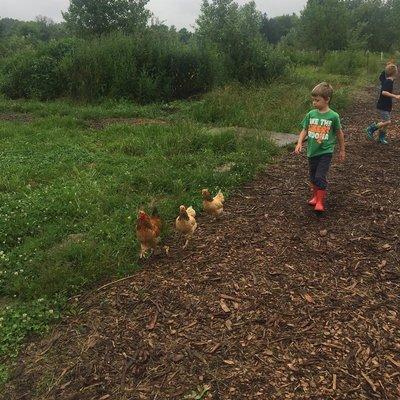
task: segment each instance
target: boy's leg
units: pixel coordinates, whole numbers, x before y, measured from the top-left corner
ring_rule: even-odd
[[[378,110],[380,121],[379,123],[372,123],[366,130],[368,138],[372,140],[374,138],[373,136],[374,132],[378,130],[383,131],[387,130],[385,128],[391,124],[390,116],[390,112],[381,110]],[[379,137],[379,141],[382,141],[380,140],[383,135],[384,138],[387,134],[380,134]]]
[[[330,166],[332,159],[332,154],[325,154],[321,156],[320,157],[315,174],[314,182],[318,189],[326,190],[327,186],[327,176]]]
[[[372,140],[373,139],[373,135],[375,131],[379,129],[377,124],[374,121],[373,123],[369,125],[366,129],[366,131],[368,138]]]
[[[317,170],[320,158],[320,156],[315,156],[317,157],[312,157],[308,158],[309,166],[309,176],[311,184],[315,184],[315,177]]]
[[[318,188],[317,193],[317,201],[315,206],[315,210],[321,212],[325,210],[324,202],[327,194],[326,190],[327,186],[327,176],[331,162],[332,158],[332,154],[326,154],[321,156],[318,165],[317,170],[315,176],[315,183]]]
[[[312,189],[313,194],[311,199],[308,201],[308,205],[315,206],[316,202],[316,197],[317,187],[315,184],[315,177],[320,157],[318,155],[317,157],[313,157],[308,159],[309,163],[309,169],[310,185]]]
[[[387,135],[386,137],[387,133],[386,130],[380,130],[379,133],[379,140],[378,138],[379,143],[386,145],[388,144],[387,137],[386,139]]]
[[[386,139],[387,128],[391,123],[391,121],[390,112],[382,111],[380,113],[382,122],[380,127],[379,134],[379,143],[384,144],[388,144],[387,140]]]

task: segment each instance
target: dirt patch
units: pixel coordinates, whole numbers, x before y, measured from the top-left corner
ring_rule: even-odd
[[[400,398],[400,320],[399,316],[400,270],[400,155],[399,128],[387,148],[368,141],[362,132],[370,116],[374,101],[367,95],[343,119],[345,131],[350,133],[348,140],[348,161],[343,165],[334,164],[331,172],[327,214],[322,218],[315,215],[306,203],[309,194],[306,156],[296,157],[289,154],[226,202],[226,216],[214,222],[200,214],[198,234],[186,251],[180,249],[176,238],[169,239],[170,255],[151,258],[134,277],[78,298],[83,314],[65,319],[49,336],[31,343],[22,353],[15,376],[6,389],[6,399],[182,399],[194,389],[210,387],[208,399],[305,399],[309,400],[348,399],[384,399],[395,400]]]
[[[103,118],[105,119],[92,120],[87,122],[88,128],[100,130],[105,128],[108,126],[116,124],[122,124],[135,126],[140,125],[166,125],[169,123],[163,120],[157,119],[135,118]]]
[[[34,119],[33,116],[29,114],[19,113],[0,113],[0,121],[17,122],[31,123]]]
[[[232,132],[239,136],[254,135],[264,137],[268,137],[272,141],[279,147],[283,147],[293,143],[297,142],[298,135],[288,133],[284,133],[274,132],[263,130],[250,128],[236,127],[218,127],[209,129],[210,134],[218,135],[224,132]]]

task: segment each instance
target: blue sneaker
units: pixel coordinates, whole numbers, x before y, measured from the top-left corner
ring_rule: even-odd
[[[376,130],[378,129],[375,123],[372,124],[366,128],[366,132],[369,139],[372,140],[374,139],[373,135]]]
[[[378,142],[381,144],[387,145],[388,143],[388,141],[386,139],[386,132],[380,132],[379,134],[379,138]]]

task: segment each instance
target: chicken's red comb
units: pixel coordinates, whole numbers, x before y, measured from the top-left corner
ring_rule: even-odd
[[[147,217],[146,213],[143,211],[139,211],[139,219],[141,220],[145,220]]]

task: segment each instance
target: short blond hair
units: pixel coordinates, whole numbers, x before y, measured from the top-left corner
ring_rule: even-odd
[[[322,82],[315,86],[311,93],[311,95],[316,97],[317,96],[324,98],[326,100],[331,99],[333,95],[333,89],[331,85],[326,82]]]
[[[394,64],[388,64],[385,69],[385,73],[387,77],[392,77],[398,74],[398,69],[396,65]]]

